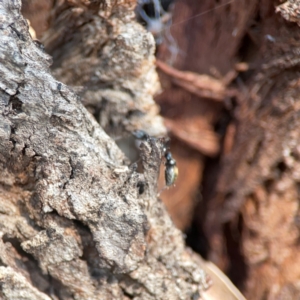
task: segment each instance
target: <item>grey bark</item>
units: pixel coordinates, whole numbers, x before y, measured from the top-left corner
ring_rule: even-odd
[[[174,227],[162,203],[157,197],[157,179],[163,152],[163,139],[153,138],[141,144],[141,152],[144,174],[137,173],[135,168],[127,165],[125,156],[84,107],[76,94],[66,85],[56,80],[48,70],[52,59],[33,42],[28,32],[28,25],[20,13],[21,4],[19,0],[1,0],[0,5],[0,111],[0,233],[0,298],[8,299],[197,299],[209,285],[209,279],[201,267],[202,259],[185,248],[181,232]]]

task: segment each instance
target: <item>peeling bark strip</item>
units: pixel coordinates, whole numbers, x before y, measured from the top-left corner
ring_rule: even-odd
[[[21,1],[0,1],[0,58],[0,107],[1,111],[0,124],[0,226],[1,230],[0,249],[0,297],[6,299],[48,299],[53,296],[62,299],[150,299],[197,299],[208,286],[208,279],[201,267],[201,258],[185,249],[181,232],[174,227],[161,202],[156,199],[157,175],[161,161],[162,149],[159,138],[142,143],[142,155],[145,174],[139,174],[124,164],[126,158],[116,145],[105,133],[83,106],[74,93],[65,85],[55,80],[49,70],[51,59],[30,39],[27,23],[20,14]],[[145,185],[145,192],[140,187],[141,183]]]

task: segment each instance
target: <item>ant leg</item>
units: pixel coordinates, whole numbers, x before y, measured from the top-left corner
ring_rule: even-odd
[[[132,132],[132,135],[139,140],[148,140],[149,138],[149,136],[145,131],[141,130],[136,130]]]

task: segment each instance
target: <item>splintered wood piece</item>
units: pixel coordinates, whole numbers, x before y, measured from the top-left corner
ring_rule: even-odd
[[[208,75],[204,74],[199,74],[187,71],[180,71],[170,66],[159,60],[157,60],[156,63],[157,67],[161,69],[165,73],[171,76],[174,83],[182,87],[188,91],[198,96],[208,98],[217,101],[223,101],[225,94],[226,90],[226,86],[223,81],[214,78]]]
[[[195,149],[196,149],[203,154],[210,156],[214,156],[218,154],[220,149],[219,142],[219,137],[205,121],[205,119],[201,122],[203,126],[197,126],[195,120],[192,119],[188,120],[177,120],[165,119],[165,124],[168,129],[179,139],[185,142],[190,146]]]

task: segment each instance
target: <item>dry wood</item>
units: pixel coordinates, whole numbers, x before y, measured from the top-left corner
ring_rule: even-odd
[[[297,220],[299,205],[299,110],[299,29],[296,25],[287,23],[280,15],[275,13],[275,3],[271,1],[257,2],[257,9],[247,22],[252,25],[259,15],[260,20],[245,31],[246,38],[251,37],[251,41],[247,40],[246,61],[252,70],[238,81],[240,93],[237,106],[231,111],[233,118],[227,132],[226,143],[222,157],[214,194],[210,200],[205,226],[212,248],[210,256],[214,261],[223,266],[229,261],[232,267],[232,274],[238,274],[237,268],[241,267],[240,276],[244,276],[242,286],[247,299],[300,299],[300,290],[298,286],[299,273],[299,227]],[[228,44],[234,38],[228,36]],[[246,12],[239,10],[240,17]]]
[[[204,119],[220,131],[220,157],[213,161],[209,160],[205,166],[202,184],[203,193],[195,221],[205,234],[209,241],[208,257],[227,272],[249,300],[266,299],[300,299],[299,279],[300,275],[299,266],[299,144],[300,140],[299,129],[299,48],[299,0],[277,1],[249,1],[177,0],[173,14],[173,25],[168,32],[172,33],[173,45],[166,43],[159,54],[160,59],[169,62],[175,70],[165,68],[170,75],[185,80],[185,71],[192,76],[188,83],[181,84],[189,93],[174,85],[162,74],[165,90],[159,101],[166,116],[178,126],[183,119]],[[234,69],[246,72],[237,76],[229,87],[239,91],[230,100],[223,102],[228,112],[218,110],[216,101],[204,101],[202,91],[197,89],[196,74],[211,74],[212,67],[224,76]],[[238,62],[246,63],[236,68]],[[201,132],[201,122],[196,129]],[[171,54],[176,47],[176,56]],[[224,96],[229,91],[225,87]]]

